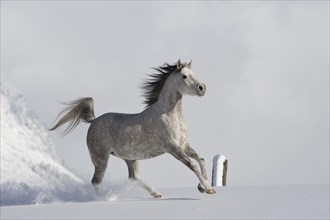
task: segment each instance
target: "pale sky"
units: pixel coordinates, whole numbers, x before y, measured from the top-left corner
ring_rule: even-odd
[[[143,110],[144,106],[139,86],[151,71],[150,67],[158,66],[166,62],[173,63],[179,58],[183,61],[193,60],[193,70],[208,88],[205,97],[184,97],[184,111],[189,130],[188,139],[195,150],[205,158],[210,180],[211,176],[212,157],[217,154],[223,154],[229,159],[227,185],[261,185],[329,183],[329,1],[233,1],[180,2],[118,1],[1,1],[1,80],[12,85],[23,92],[31,108],[39,115],[41,120],[47,127],[51,126],[62,107],[59,101],[67,101],[86,96],[93,96],[96,116],[109,112],[137,113]],[[141,161],[141,178],[154,187],[197,186],[198,180],[189,169],[168,154],[153,159]],[[68,136],[62,137],[59,131],[51,133],[59,156],[69,168],[81,176],[91,180],[93,169],[85,141],[88,124],[82,124]],[[122,160],[111,156],[105,179],[113,181],[127,178],[127,168]]]

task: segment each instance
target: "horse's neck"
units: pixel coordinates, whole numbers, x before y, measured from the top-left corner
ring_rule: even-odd
[[[158,112],[162,114],[166,114],[176,116],[182,117],[182,95],[178,92],[167,87],[166,86],[160,94],[157,101],[152,107]]]
[[[182,95],[178,94],[174,94],[167,97],[161,98],[160,96],[156,103],[152,106],[154,109],[155,110],[161,114],[166,114],[180,116],[182,115]]]

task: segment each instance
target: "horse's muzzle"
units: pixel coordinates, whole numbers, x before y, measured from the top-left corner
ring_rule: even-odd
[[[204,85],[206,84],[201,83],[197,84],[197,89],[196,90],[198,91],[196,91],[199,96],[204,96],[206,91],[206,86]]]

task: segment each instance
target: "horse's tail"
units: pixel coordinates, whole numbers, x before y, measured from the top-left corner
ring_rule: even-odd
[[[81,121],[89,123],[93,121],[95,118],[94,111],[93,98],[89,97],[85,98],[81,98],[74,101],[67,103],[63,103],[68,106],[63,110],[61,111],[57,117],[57,119],[60,118],[58,122],[51,128],[48,130],[54,130],[63,125],[66,123],[69,123],[68,127],[66,128],[64,133],[65,135],[71,132],[80,122]]]

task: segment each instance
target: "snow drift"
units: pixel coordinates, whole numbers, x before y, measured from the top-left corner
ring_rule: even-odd
[[[1,194],[0,201],[1,205],[39,203],[56,199],[66,200],[78,193],[82,193],[80,188],[82,181],[61,164],[55,153],[54,146],[47,131],[32,111],[28,108],[24,96],[16,89],[2,83],[1,86],[1,170],[0,174]]]

